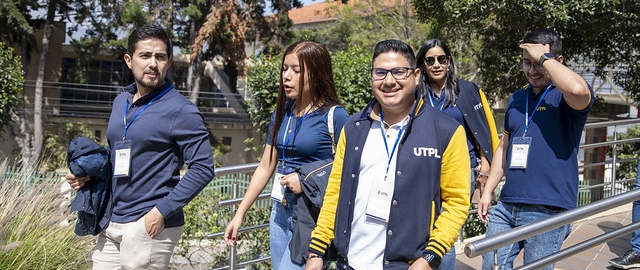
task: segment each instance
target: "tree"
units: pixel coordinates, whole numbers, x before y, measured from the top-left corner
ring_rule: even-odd
[[[271,0],[272,9],[277,13],[268,17],[264,17],[265,9],[265,1],[250,0],[246,1],[227,1],[215,0],[211,4],[205,21],[200,28],[192,46],[191,59],[196,59],[200,57],[205,60],[220,55],[224,61],[224,69],[229,77],[232,92],[236,90],[237,77],[245,74],[244,62],[247,58],[245,51],[245,44],[258,41],[262,43],[268,52],[277,52],[288,42],[292,36],[288,29],[292,25],[287,16],[287,11],[294,7],[298,7],[302,5],[299,0]],[[202,57],[203,53],[207,57]]]
[[[42,112],[43,94],[43,86],[50,41],[56,16],[68,17],[74,11],[70,4],[76,3],[72,1],[49,0],[42,6],[36,1],[20,0],[4,3],[0,6],[0,10],[7,12],[9,16],[3,17],[0,29],[0,37],[12,44],[20,43],[23,70],[26,78],[26,68],[32,52],[38,52],[37,65],[37,70],[33,101],[24,100],[24,108],[13,115],[12,119],[15,125],[7,125],[10,137],[15,141],[20,149],[21,161],[23,167],[37,168],[43,145],[43,130],[42,126],[43,118]],[[41,8],[45,8],[46,12],[44,19],[31,20],[31,13]],[[42,29],[43,33],[39,48],[31,32],[35,28]],[[33,122],[26,121],[33,116]],[[26,97],[23,92],[22,97]],[[24,85],[22,91],[25,91]]]
[[[430,26],[415,19],[409,0],[350,0],[347,5],[335,2],[324,11],[329,16],[334,16],[338,19],[330,26],[317,28],[296,30],[296,35],[301,39],[314,40],[323,44],[331,51],[343,51],[353,46],[360,46],[372,50],[375,44],[379,41],[387,39],[396,39],[404,41],[410,44],[418,45],[425,41],[430,31]]]
[[[19,56],[15,55],[12,48],[8,48],[5,43],[0,42],[0,130],[3,130],[6,125],[8,125],[11,120],[12,115],[16,115],[16,111],[22,103],[22,86],[24,83],[22,64]]]
[[[554,29],[563,37],[563,54],[570,65],[581,64],[593,65],[597,76],[603,77],[607,70],[617,67],[621,69],[615,73],[615,81],[637,100],[640,96],[640,51],[640,36],[636,33],[640,26],[640,2],[628,0],[607,1],[603,0],[540,1],[536,2],[519,0],[509,1],[470,0],[454,1],[412,0],[417,18],[434,26],[434,35],[458,42],[479,41],[479,46],[471,48],[479,67],[480,84],[494,98],[505,97],[526,83],[519,63],[521,52],[518,47],[521,40],[528,31],[542,27]]]

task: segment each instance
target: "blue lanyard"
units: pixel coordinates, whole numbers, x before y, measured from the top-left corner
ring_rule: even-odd
[[[525,136],[528,131],[529,125],[529,124],[532,120],[533,117],[539,106],[544,99],[549,90],[552,85],[552,84],[546,88],[544,92],[541,96],[540,99],[537,104],[534,108],[533,112],[532,112],[530,118],[529,116],[529,112],[528,107],[529,103],[528,92],[527,95],[526,100],[525,119],[525,129],[523,134],[523,138]]]
[[[433,93],[429,87],[429,94],[428,94],[431,106],[434,107],[435,107],[432,96],[433,94]],[[441,111],[443,110],[444,102],[443,102],[440,107],[439,110]],[[443,96],[445,94],[444,91],[442,92]]]
[[[398,144],[404,130],[406,121],[407,121],[408,117],[403,120],[400,130],[397,136],[391,152],[390,154],[389,151],[388,147],[384,130],[384,122],[383,117],[382,110],[380,110],[380,114],[381,134],[384,141],[385,146],[388,157],[388,161],[385,174],[385,180],[388,174],[390,164]]]
[[[291,120],[293,116],[293,111],[295,107],[295,104],[291,109],[291,110],[288,116],[287,127],[286,125],[285,133],[283,137],[282,156],[282,160],[286,162],[285,151],[287,146],[291,140],[291,138],[295,136],[296,132],[296,131],[301,124],[304,119],[308,114],[310,109],[306,111],[300,119],[296,124],[291,132],[289,132],[289,128]],[[293,150],[293,146],[292,144],[292,148]]]
[[[129,101],[127,98],[126,103],[123,119],[124,127],[123,137],[123,141],[125,140],[128,129],[130,126],[139,115],[148,107],[155,101],[161,97],[173,88],[173,86],[171,85],[161,93],[154,97],[139,111],[134,115],[129,123],[127,123],[127,114],[129,107]]]

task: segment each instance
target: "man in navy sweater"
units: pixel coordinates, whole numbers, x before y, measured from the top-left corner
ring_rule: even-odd
[[[197,195],[214,177],[213,159],[203,116],[194,104],[181,95],[166,77],[173,60],[171,42],[166,31],[159,26],[144,26],[134,30],[128,38],[128,53],[124,55],[124,60],[133,73],[135,82],[127,87],[115,98],[107,130],[107,137],[110,148],[110,159],[113,167],[112,192],[113,211],[108,227],[100,233],[92,258],[94,269],[167,269],[174,248],[182,235],[184,222],[183,207]],[[77,177],[69,173],[66,180],[77,191],[88,181],[89,177]],[[180,178],[180,170],[185,163],[189,170]]]

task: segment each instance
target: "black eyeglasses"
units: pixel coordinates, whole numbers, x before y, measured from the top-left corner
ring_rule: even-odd
[[[434,65],[436,60],[442,65],[446,65],[447,64],[449,60],[447,56],[445,55],[438,55],[436,56],[431,56],[425,57],[425,64],[426,62],[427,66],[431,66]]]
[[[535,63],[528,60],[524,60],[524,58],[521,62],[522,67],[525,72],[528,71],[532,68],[539,72],[542,72],[546,71],[544,67],[543,66],[536,62]]]
[[[414,69],[406,67],[396,67],[391,69],[377,68],[373,68],[371,71],[373,80],[384,80],[389,72],[390,73],[391,73],[393,77],[397,80],[403,80],[410,76],[414,71]]]

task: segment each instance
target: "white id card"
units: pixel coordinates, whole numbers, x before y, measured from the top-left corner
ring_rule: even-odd
[[[513,139],[512,146],[512,151],[511,155],[510,168],[517,169],[525,169],[527,164],[528,156],[529,151],[531,143],[531,137],[517,137]]]
[[[114,144],[115,152],[114,177],[126,177],[130,176],[131,152],[131,140],[126,140],[124,141],[116,141]]]
[[[369,216],[385,222],[388,222],[390,212],[390,208],[393,196],[394,188],[394,184],[392,180],[386,180],[383,178],[376,178],[373,182],[369,195],[366,211],[365,213]]]
[[[271,196],[271,198],[279,202],[281,202],[284,196],[285,188],[285,186],[281,185],[280,182],[284,175],[276,172],[274,176],[272,187]]]

